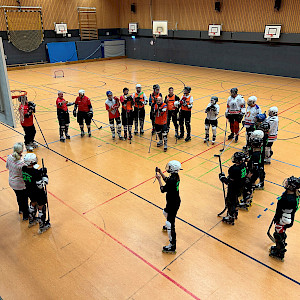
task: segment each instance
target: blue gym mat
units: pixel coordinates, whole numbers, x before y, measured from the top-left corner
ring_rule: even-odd
[[[64,62],[71,61],[76,61],[78,60],[75,42],[57,42],[53,43],[47,43],[48,52],[50,61],[50,63]]]

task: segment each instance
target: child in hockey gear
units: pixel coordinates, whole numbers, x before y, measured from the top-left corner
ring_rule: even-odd
[[[167,104],[162,102],[163,101],[162,97],[158,97],[156,100],[157,103],[154,106],[155,129],[157,133],[159,138],[159,142],[157,143],[157,147],[161,147],[164,143],[164,150],[166,153],[167,149]]]
[[[187,86],[185,87],[184,88],[184,95],[181,97],[180,102],[180,110],[179,119],[180,131],[180,135],[177,139],[182,139],[184,136],[184,122],[186,127],[187,133],[185,140],[187,142],[191,140],[191,110],[193,106],[193,98],[190,94],[191,90],[191,87]]]
[[[109,117],[109,121],[110,127],[112,134],[112,139],[115,139],[115,133],[114,120],[116,121],[117,131],[119,138],[121,141],[123,139],[121,135],[121,124],[120,115],[119,111],[120,103],[119,99],[117,97],[113,97],[113,95],[111,91],[107,91],[106,94],[108,98],[107,99],[105,103],[106,109],[108,111]]]
[[[127,129],[128,129],[129,136],[128,134],[128,140],[130,140],[132,139],[132,135],[133,115],[133,108],[134,104],[132,96],[128,95],[129,91],[128,88],[124,88],[123,91],[123,95],[120,97],[120,101],[122,105],[122,122],[124,130],[124,138],[126,141],[127,137]]]
[[[292,227],[293,225],[295,214],[299,207],[299,198],[300,178],[292,176],[284,180],[283,184],[285,191],[278,199],[278,201],[275,215],[274,217],[275,231],[273,235],[277,246],[271,246],[269,256],[283,261],[285,254],[286,250],[285,248],[287,244],[285,242],[287,237],[286,233],[286,229]]]
[[[13,150],[13,154],[9,155],[6,162],[6,167],[9,171],[9,185],[14,191],[16,195],[19,208],[19,214],[23,214],[23,221],[28,220],[28,197],[26,192],[26,188],[23,179],[22,172],[22,168],[25,164],[22,158],[23,147],[23,143],[18,143],[14,144]]]
[[[268,111],[269,116],[266,120],[267,123],[269,124],[270,128],[269,127],[268,141],[266,145],[265,152],[265,161],[264,159],[265,164],[270,164],[271,162],[271,157],[273,154],[272,147],[273,143],[277,140],[278,126],[278,108],[274,106],[269,109],[269,113]]]
[[[214,96],[212,96],[210,102],[207,106],[205,112],[206,114],[207,112],[207,116],[205,120],[205,137],[204,142],[209,142],[209,129],[211,124],[213,136],[212,139],[212,144],[214,144],[216,139],[216,131],[218,124],[217,116],[219,113],[219,105],[217,104],[218,100],[218,97]]]
[[[167,231],[169,239],[169,245],[163,247],[162,252],[167,253],[176,254],[176,240],[175,221],[178,210],[180,206],[181,201],[179,191],[180,178],[178,173],[181,169],[181,165],[179,161],[174,160],[167,163],[166,167],[166,171],[171,174],[170,177],[166,177],[160,169],[156,167],[156,177],[159,183],[161,192],[164,193],[166,192],[166,206],[163,211],[164,216],[167,220],[165,226],[163,226],[163,231]],[[164,186],[160,178],[162,178],[166,184]]]
[[[46,168],[38,169],[37,159],[36,155],[32,153],[27,153],[24,158],[25,165],[22,169],[23,177],[26,186],[26,190],[31,202],[29,208],[29,228],[37,224],[37,219],[39,223],[39,228],[38,233],[40,234],[47,230],[51,225],[49,221],[50,220],[46,221],[46,208],[47,198],[44,186],[48,183],[48,179],[47,172]],[[38,218],[36,218],[37,209],[38,207]]]
[[[145,110],[144,106],[147,104],[147,100],[148,100],[144,92],[141,91],[141,87],[142,88],[140,84],[137,84],[136,87],[136,94],[135,92],[132,96],[135,104],[134,111],[135,127],[134,134],[137,135],[138,133],[138,121],[140,124],[140,135],[143,135],[144,133],[144,128],[143,130],[144,124],[145,114]]]
[[[229,97],[227,101],[227,108],[225,114],[225,115],[228,120],[230,124],[230,127],[231,133],[228,137],[228,140],[235,138],[236,143],[238,141],[239,125],[241,122],[245,113],[245,102],[242,96],[238,94],[238,89],[236,88],[232,88],[230,92],[232,94]]]
[[[169,132],[171,118],[174,125],[175,131],[175,137],[178,138],[178,123],[177,121],[178,107],[175,106],[175,102],[178,103],[179,103],[180,99],[177,95],[174,94],[174,90],[173,87],[169,87],[168,92],[169,90],[169,94],[165,97],[165,104],[166,102],[168,107],[167,126],[167,131]]]
[[[247,107],[245,116],[244,121],[244,125],[246,129],[246,146],[243,147],[243,148],[246,152],[249,147],[249,141],[251,133],[252,132],[255,130],[255,117],[259,114],[261,114],[261,110],[259,106],[256,104],[257,100],[257,97],[253,96],[250,96],[247,101],[248,107]]]
[[[36,105],[32,102],[28,101],[27,96],[20,96],[18,99],[20,103],[19,109],[20,119],[21,124],[23,128],[25,134],[24,139],[25,146],[28,152],[29,151],[33,151],[34,148],[38,147],[38,144],[34,142],[34,138],[36,133],[36,130],[33,121],[33,113],[35,113],[35,107]]]
[[[90,99],[86,96],[85,95],[85,91],[81,89],[81,90],[78,91],[79,95],[76,99],[73,112],[73,116],[76,117],[76,111],[78,106],[77,121],[80,127],[81,133],[81,137],[84,137],[85,134],[84,129],[84,125],[83,121],[85,121],[88,131],[88,136],[91,137],[91,129],[90,127],[91,121],[93,117],[93,111]]]
[[[162,97],[162,94],[160,92],[160,86],[158,84],[154,84],[156,85],[153,85],[153,92],[149,97],[149,106],[151,106],[150,113],[150,117],[152,124],[152,135],[156,134],[155,133],[155,114],[154,107],[157,102],[157,98],[160,97]]]
[[[229,168],[227,178],[224,173],[220,173],[219,176],[220,181],[227,185],[228,185],[227,194],[225,201],[227,209],[227,216],[222,219],[223,222],[229,224],[234,225],[234,220],[237,219],[238,211],[238,197],[243,186],[246,174],[245,159],[245,154],[242,152],[235,152],[232,158],[232,162],[235,164]]]
[[[59,126],[60,141],[64,142],[66,137],[66,139],[70,139],[70,135],[68,133],[69,126],[70,120],[68,109],[67,107],[75,104],[73,103],[68,103],[63,97],[63,92],[61,91],[58,92],[58,97],[56,101],[57,111],[57,115],[59,123],[60,128]],[[65,136],[64,138],[64,134],[65,132]]]

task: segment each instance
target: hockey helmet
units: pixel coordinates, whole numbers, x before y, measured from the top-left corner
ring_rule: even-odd
[[[266,118],[266,114],[264,113],[262,114],[257,114],[255,118],[256,122],[263,122]]]
[[[211,103],[216,104],[218,101],[218,97],[214,96],[212,96],[211,99]]]
[[[264,137],[264,132],[261,130],[256,130],[252,132],[250,138],[250,139],[259,138],[263,139]]]
[[[238,89],[236,88],[231,88],[230,93],[233,95],[237,95],[238,93]]]
[[[23,105],[27,102],[27,98],[28,99],[26,95],[22,95],[18,97],[18,101]]]
[[[168,173],[178,173],[180,169],[181,170],[182,170],[181,168],[181,164],[180,162],[176,160],[173,160],[168,162],[165,168]]]
[[[86,92],[82,89],[81,88],[78,92],[80,96],[81,94],[83,96],[85,93]]]
[[[244,152],[235,152],[232,157],[232,162],[235,163],[241,163],[245,161],[246,160],[246,156]]]
[[[129,91],[130,90],[126,87],[123,88],[123,94],[125,91]]]
[[[191,87],[187,86],[184,87],[184,91],[186,91],[188,93],[192,92],[191,91]]]
[[[258,129],[264,131],[262,132],[266,133],[268,132],[270,128],[270,125],[266,120],[264,121],[257,126]]]
[[[106,94],[107,96],[112,95],[112,92],[111,91],[107,91]]]
[[[136,88],[141,88],[142,87],[141,84],[136,84]]]
[[[250,106],[254,105],[255,103],[256,105],[257,97],[255,96],[250,96],[248,99],[247,104]]]
[[[283,181],[283,185],[285,189],[292,190],[298,190],[300,187],[300,178],[299,178],[292,176],[288,178],[287,178]]]
[[[158,84],[154,84],[156,85],[153,85],[153,89],[155,92],[156,89],[160,89],[160,86]]]
[[[38,160],[37,156],[33,153],[27,153],[24,158],[24,162],[27,166],[32,165],[33,165],[37,164]]]
[[[278,112],[278,108],[275,106],[274,106],[270,108],[268,112],[268,115],[271,116],[277,116]]]
[[[250,141],[251,145],[253,148],[257,148],[261,147],[263,143],[263,139],[259,137],[253,137],[255,138],[251,138]]]

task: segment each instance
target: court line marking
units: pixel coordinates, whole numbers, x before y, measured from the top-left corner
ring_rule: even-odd
[[[175,217],[179,220],[183,222],[201,232],[206,234],[210,237],[218,241],[232,249],[264,266],[284,277],[299,285],[300,285],[300,282],[286,275],[275,269],[260,261],[253,257],[223,241],[212,235],[208,233],[196,226],[190,223],[179,217]],[[121,188],[122,189],[126,189],[117,183],[88,168],[82,165],[60,153],[50,148],[48,148],[44,145],[39,143],[41,145],[45,148],[62,157],[66,158],[70,161],[79,166],[108,181]],[[132,194],[145,201],[161,210],[164,209],[143,197],[131,191],[128,191]],[[16,132],[17,132],[22,135],[23,134],[19,132],[12,128],[8,125],[4,123],[0,122],[3,126],[7,127]],[[213,148],[218,145],[214,145],[216,146],[206,149],[205,151],[207,151]],[[79,213],[80,215],[88,220],[83,214]],[[72,210],[76,211],[76,210],[72,208]],[[95,226],[97,226],[100,228],[99,226],[95,224]]]
[[[199,300],[201,299],[195,295],[180,284],[155,266],[140,255],[136,252],[124,244],[105,230],[84,216],[79,212],[78,211],[48,190],[48,194],[49,194],[56,199],[69,208],[78,215],[84,219],[92,225],[110,238],[124,248],[143,262],[168,280],[182,290],[193,298]]]

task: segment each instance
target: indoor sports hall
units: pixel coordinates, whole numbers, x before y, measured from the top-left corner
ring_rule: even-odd
[[[49,0],[7,0],[0,8],[0,210],[0,299],[299,299],[300,242],[298,236],[300,229],[300,214],[296,211],[292,227],[286,230],[286,250],[283,262],[269,255],[269,248],[274,245],[274,215],[287,178],[300,176],[300,70],[300,27],[299,19],[300,3],[295,0],[267,0],[263,1],[211,0],[164,1],[150,0],[71,0],[67,1]],[[227,177],[234,153],[241,152],[246,143],[246,130],[243,122],[239,123],[238,139],[228,139],[231,128],[225,114],[232,88],[237,88],[246,105],[249,97],[256,96],[262,114],[275,105],[278,109],[278,136],[272,146],[271,164],[264,164],[264,188],[253,192],[252,204],[246,209],[240,209],[233,226],[222,221],[228,212],[224,211],[227,188],[219,179],[220,168]],[[118,135],[113,139],[106,104],[110,90],[119,100],[125,87],[129,89],[129,95],[136,93],[136,85],[140,85],[148,100],[154,85],[158,85],[164,101],[172,86],[176,95],[183,100],[187,86],[194,101],[191,110],[191,139],[179,138],[171,121],[167,139],[167,150],[157,146],[160,140],[159,133],[152,134],[149,103],[145,105],[144,133],[132,131],[132,139],[124,138],[123,125],[120,140]],[[38,234],[39,224],[29,228],[19,211],[15,193],[9,181],[10,170],[6,167],[15,143],[24,141],[24,128],[20,101],[25,97],[36,105],[32,116],[36,132],[34,150],[25,147],[20,161],[28,154],[36,154],[40,168],[46,166],[49,183],[42,188],[47,197],[46,217],[52,226],[42,234]],[[165,166],[173,160],[181,163],[179,191],[181,202],[176,218],[176,252],[162,253],[163,246],[169,245],[169,234],[161,229],[167,223],[163,211],[166,206],[166,194],[160,191],[156,166],[168,177]],[[73,103],[79,95],[79,89],[90,99],[93,112],[90,137],[85,123],[83,135],[73,111]],[[216,139],[212,144],[212,130],[206,141],[205,122],[208,104],[214,96],[218,98],[219,112]],[[57,112],[58,92],[62,92],[68,106],[70,120],[68,138],[62,140]]]

